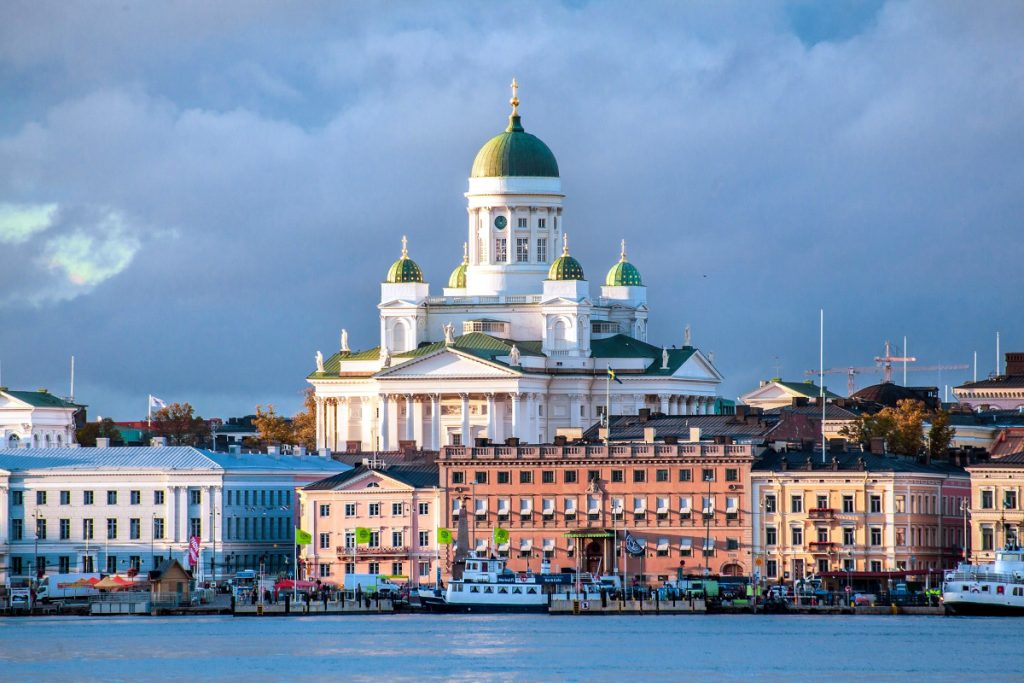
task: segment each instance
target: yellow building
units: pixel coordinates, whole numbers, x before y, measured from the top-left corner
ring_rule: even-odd
[[[965,470],[945,463],[924,465],[908,458],[852,452],[827,455],[824,463],[820,453],[780,453],[770,450],[753,467],[751,476],[753,529],[755,562],[760,566],[762,578],[769,582],[789,582],[813,575],[866,582],[896,578],[889,573],[920,571],[920,577],[955,565],[960,557],[964,534],[959,505],[970,493],[970,483]]]
[[[970,510],[972,549],[971,560],[978,563],[994,562],[994,551],[1009,543],[1018,543],[1020,538],[1019,532],[1024,521],[1024,512],[1021,505],[1021,488],[1024,481],[1024,452],[972,465],[967,468],[970,474],[971,490],[971,503]]]

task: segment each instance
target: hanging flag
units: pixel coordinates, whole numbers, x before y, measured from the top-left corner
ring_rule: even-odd
[[[295,545],[308,545],[312,544],[313,540],[311,533],[296,527],[295,530]]]
[[[454,542],[452,532],[449,528],[439,527],[437,530],[437,543],[440,545],[452,545]]]
[[[165,401],[159,398],[149,394],[149,408],[163,408],[167,407]]]
[[[190,536],[189,543],[188,561],[190,567],[195,567],[198,563],[201,544],[199,536]]]
[[[495,544],[501,545],[506,544],[509,542],[510,535],[508,530],[500,527],[495,527],[493,534]]]
[[[607,367],[607,373],[610,379],[622,385],[622,380],[618,378],[616,374],[609,364]]]
[[[372,535],[371,529],[363,527],[356,527],[355,531],[356,535],[356,543],[358,544],[362,543],[366,544],[370,543]]]
[[[640,556],[644,554],[644,547],[639,540],[627,531],[625,533],[625,548],[628,553],[633,556]]]

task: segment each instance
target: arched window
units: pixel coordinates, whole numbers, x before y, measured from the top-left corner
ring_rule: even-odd
[[[565,349],[568,345],[568,327],[564,320],[559,319],[554,324],[552,328],[552,347],[555,349]]]
[[[9,434],[8,443],[9,448],[17,448],[19,444],[20,440],[17,434]]]
[[[51,438],[49,434],[44,435],[44,447],[49,448],[51,444],[50,441]]]
[[[400,320],[396,321],[392,330],[392,352],[399,353],[410,350],[408,345],[410,337],[405,321]]]
[[[62,435],[58,434],[56,437],[56,446],[58,447],[62,447],[63,443]]]

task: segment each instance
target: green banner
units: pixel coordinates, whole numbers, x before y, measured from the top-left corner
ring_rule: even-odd
[[[439,527],[437,530],[437,543],[440,545],[450,545],[454,543],[453,536],[451,530],[447,528]]]
[[[356,544],[364,543],[363,544],[371,542],[371,529],[363,527],[358,527],[355,529],[356,537]]]
[[[309,545],[313,543],[312,534],[296,527],[295,532],[295,545]]]
[[[500,527],[495,527],[493,534],[495,544],[501,545],[509,542],[510,535],[508,530]]]

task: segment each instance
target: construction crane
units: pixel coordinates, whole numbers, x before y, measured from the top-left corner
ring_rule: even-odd
[[[847,386],[849,396],[855,392],[856,375],[882,372],[884,382],[892,382],[892,362],[916,362],[917,358],[908,356],[893,356],[891,352],[891,344],[887,341],[885,345],[885,356],[876,356],[875,361],[881,365],[873,366],[853,366],[829,368],[824,370],[824,374],[846,374],[848,379]],[[970,368],[969,364],[942,364],[938,365],[920,366],[907,368],[906,372],[936,372],[948,370],[961,370]],[[819,374],[821,370],[809,370],[804,373],[812,376]]]

